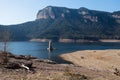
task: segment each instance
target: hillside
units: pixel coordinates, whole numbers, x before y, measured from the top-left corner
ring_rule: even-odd
[[[82,7],[78,9],[72,9],[63,7],[59,7],[49,6],[41,10],[37,13],[36,20],[16,25],[10,25],[5,27],[8,29],[12,36],[11,35],[12,40],[29,40],[35,38],[40,38],[44,39],[44,38],[57,40],[62,39],[86,39],[91,40],[108,39],[120,39],[120,11],[113,12],[113,13],[101,11],[92,10]],[[0,24],[0,28],[1,32],[4,27],[4,26],[1,25]]]

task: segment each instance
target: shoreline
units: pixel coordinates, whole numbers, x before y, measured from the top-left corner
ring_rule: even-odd
[[[58,64],[48,60],[41,60],[31,56],[19,55],[14,55],[10,53],[8,53],[9,60],[8,64],[4,65],[6,64],[0,64],[0,76],[1,80],[14,80],[19,79],[24,80],[28,79],[26,80],[68,80],[72,79],[77,80],[120,80],[120,77],[114,74],[115,71],[111,73],[112,72],[100,71],[99,71],[95,69],[90,69],[83,66],[82,68],[82,66],[78,66],[71,64]],[[16,64],[17,62],[17,65],[24,64],[24,63],[28,63],[32,64],[29,70],[26,70],[22,68],[21,67],[20,65],[19,69],[16,65],[15,67]],[[2,59],[1,57],[0,59]]]
[[[110,50],[86,50],[78,51],[70,53],[66,54],[68,53],[60,55],[61,58],[74,64],[75,65],[85,67],[89,69],[94,69],[98,70],[107,71],[107,70],[109,71],[113,71],[114,68],[116,68],[120,69],[120,60],[119,62],[120,58],[120,50],[118,49],[114,49]]]
[[[94,40],[80,39],[60,39],[57,41],[56,42],[69,43],[82,43],[86,42],[84,43],[91,42],[89,43],[98,42],[120,42],[120,40],[114,39],[104,39]],[[48,41],[53,39],[44,39],[37,38],[39,39],[32,39],[28,41],[33,42],[50,42]],[[54,41],[55,40],[53,40],[53,41]]]

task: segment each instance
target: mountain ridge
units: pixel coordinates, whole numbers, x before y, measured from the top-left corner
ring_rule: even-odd
[[[12,36],[11,38],[14,40],[29,40],[34,38],[39,39],[37,38],[44,39],[51,39],[59,41],[57,40],[61,39],[88,39],[92,40],[107,39],[120,39],[120,11],[110,12],[101,11],[93,10],[88,9],[84,7],[82,7],[78,9],[72,9],[64,7],[47,6],[41,10],[39,10],[36,16],[36,20],[20,24],[16,25],[10,25],[5,27],[11,32]],[[1,32],[4,26],[2,25],[0,25]]]

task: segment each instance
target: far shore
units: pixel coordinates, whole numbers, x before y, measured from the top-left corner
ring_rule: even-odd
[[[86,50],[73,52],[68,54],[64,54],[60,55],[60,57],[67,61],[69,61],[76,65],[85,67],[90,69],[103,70],[114,71],[112,70],[116,68],[120,69],[120,49],[115,49],[117,50],[113,49],[115,50]]]
[[[56,42],[70,43],[74,43],[75,41],[75,43],[88,42],[120,42],[120,40],[114,39],[106,39],[94,40],[80,39],[74,40],[76,39],[60,39]],[[28,41],[37,42],[50,42],[48,41],[52,39],[42,39],[38,38],[40,39],[32,39]]]
[[[120,42],[120,40],[110,39],[102,39],[98,41],[102,42]]]

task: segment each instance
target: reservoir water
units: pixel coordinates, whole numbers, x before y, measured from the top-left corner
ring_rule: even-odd
[[[60,54],[63,54],[72,52],[80,50],[98,50],[113,49],[120,49],[120,43],[99,43],[101,42],[95,43],[59,43],[57,42],[53,43],[53,47],[56,48],[54,51],[50,52],[47,50],[48,46],[48,43],[46,42],[9,42],[8,45],[8,51],[14,54],[21,55],[31,55],[38,58],[43,59],[48,59],[53,60],[59,63],[60,61],[61,63],[61,59],[59,57]],[[0,43],[0,49],[2,49],[2,43]]]

